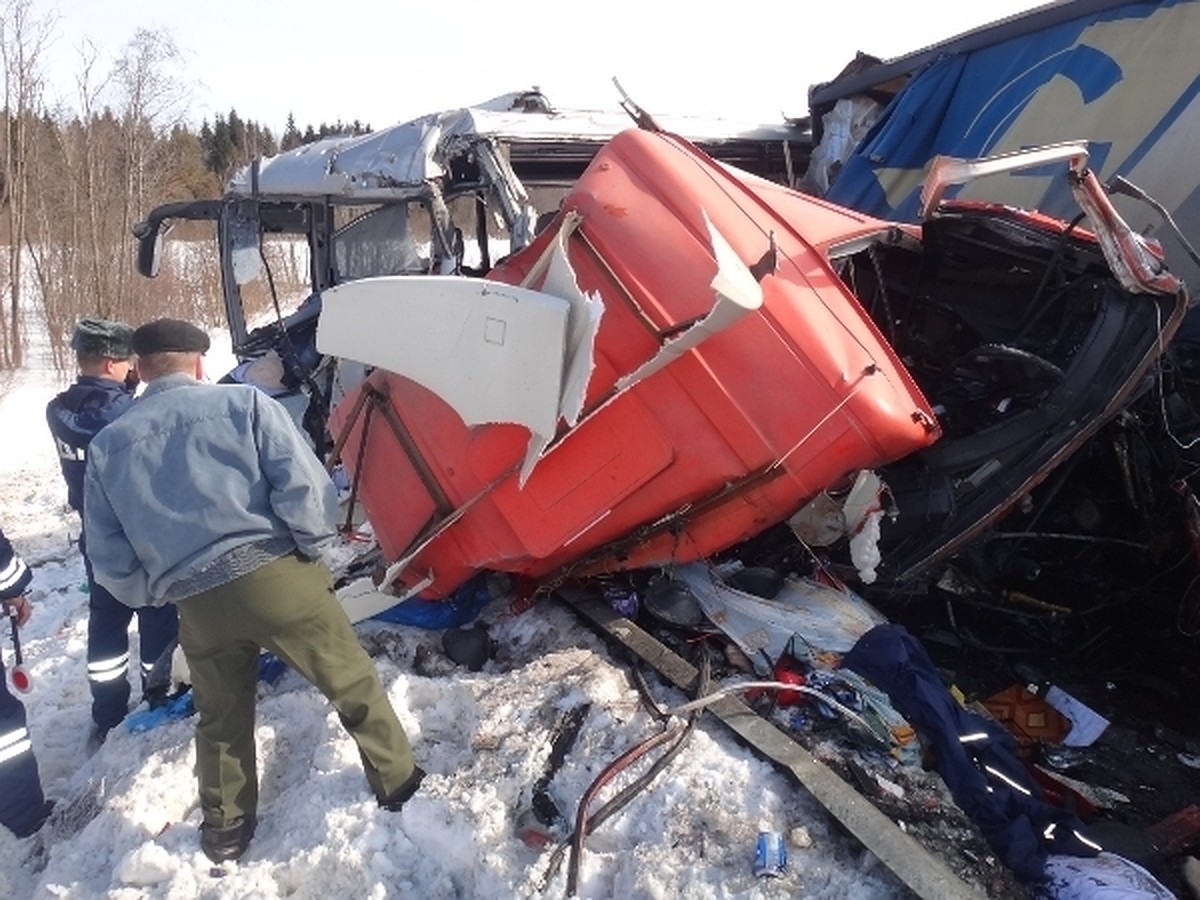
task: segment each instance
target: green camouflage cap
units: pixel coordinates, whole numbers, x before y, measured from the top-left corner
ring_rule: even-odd
[[[96,318],[83,318],[76,324],[71,340],[70,346],[76,353],[116,359],[128,359],[134,355],[132,343],[134,329],[125,323]]]

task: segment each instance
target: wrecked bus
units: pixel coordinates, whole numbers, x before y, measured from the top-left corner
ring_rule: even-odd
[[[138,242],[138,270],[152,278],[161,264],[164,239],[177,220],[204,220],[216,223],[224,303],[234,351],[242,360],[260,357],[283,333],[311,334],[310,309],[296,315],[302,305],[333,285],[362,278],[387,275],[440,274],[483,275],[502,257],[530,243],[539,215],[553,213],[559,201],[604,143],[631,123],[626,112],[558,110],[537,89],[506,94],[473,107],[435,113],[361,136],[333,136],[256,162],[235,173],[221,199],[169,203],[155,208],[133,229]],[[719,159],[774,180],[793,182],[807,157],[808,131],[799,125],[752,125],[683,117],[670,123]],[[273,267],[282,258],[303,268],[304,289],[289,294],[279,288]],[[285,360],[291,376],[306,367],[297,360]]]

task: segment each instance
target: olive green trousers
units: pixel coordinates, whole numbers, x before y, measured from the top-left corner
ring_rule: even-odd
[[[177,602],[179,614],[179,641],[188,661],[198,719],[195,732],[197,777],[204,822],[222,828],[240,816],[257,817],[258,787],[255,732],[255,709],[260,649],[269,650],[313,684],[329,699],[358,747],[368,783],[378,799],[386,797],[407,781],[415,769],[410,744],[370,660],[335,595],[328,567],[295,554],[277,560],[228,583]]]

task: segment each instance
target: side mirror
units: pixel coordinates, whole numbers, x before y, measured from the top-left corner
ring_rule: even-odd
[[[145,277],[157,277],[163,257],[165,237],[177,219],[215,221],[220,215],[220,201],[184,201],[162,205],[152,210],[145,220],[134,225],[131,230],[134,238],[138,241],[137,256],[137,270]]]
[[[156,277],[160,268],[163,249],[164,229],[161,228],[162,220],[152,221],[144,221],[136,224],[132,229],[134,237],[138,240],[137,266],[139,273],[145,277]]]

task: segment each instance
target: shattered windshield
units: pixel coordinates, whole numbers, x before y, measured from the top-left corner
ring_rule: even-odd
[[[311,260],[307,242],[295,235],[268,233],[261,236],[261,247],[242,252],[238,290],[247,328],[251,330],[294,312],[311,292],[310,272]]]
[[[333,239],[335,279],[338,283],[369,277],[429,272],[431,253],[429,221],[420,204],[394,204],[377,208],[352,220],[338,231]]]
[[[472,270],[483,270],[489,268],[499,258],[507,254],[511,247],[511,237],[508,225],[503,217],[501,204],[492,191],[462,194],[449,200],[447,208],[453,228],[454,241],[462,240],[460,265]]]

